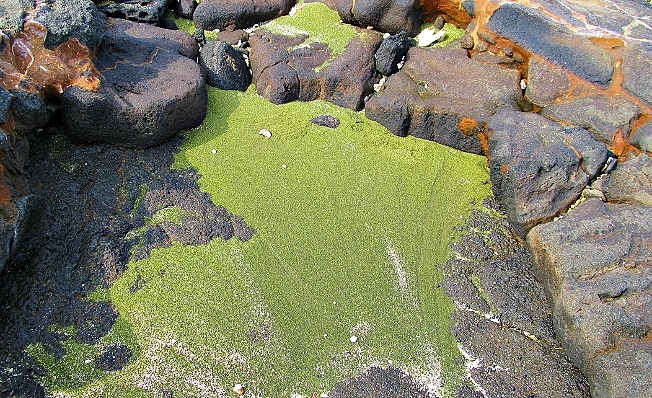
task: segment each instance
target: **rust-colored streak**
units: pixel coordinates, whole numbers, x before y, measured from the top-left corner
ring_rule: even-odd
[[[424,14],[425,22],[432,22],[440,15],[444,17],[447,22],[462,28],[466,28],[471,22],[472,18],[465,9],[461,6],[461,0],[420,0],[421,8]]]
[[[641,153],[641,150],[630,144],[628,140],[625,138],[621,129],[618,129],[614,134],[612,142],[613,144],[611,149],[613,153],[617,156],[619,161],[625,161],[631,151],[638,155]]]
[[[489,142],[488,142],[490,134],[483,132],[478,133],[478,138],[480,142],[483,152],[489,161],[491,158],[489,150]]]
[[[467,136],[471,136],[477,133],[478,131],[478,122],[475,120],[471,118],[465,116],[463,117],[462,117],[458,123],[458,127],[463,134]]]

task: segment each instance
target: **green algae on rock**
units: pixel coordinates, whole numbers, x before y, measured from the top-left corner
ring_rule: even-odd
[[[249,242],[216,240],[198,247],[174,243],[172,247],[153,250],[150,257],[130,263],[128,269],[109,290],[95,293],[93,299],[110,299],[120,315],[114,329],[130,331],[134,338],[125,344],[136,352],[123,370],[101,371],[94,366],[101,349],[93,346],[89,355],[75,356],[71,349],[69,361],[79,361],[93,377],[74,386],[46,382],[51,393],[61,392],[68,396],[155,396],[163,391],[179,396],[227,396],[233,384],[242,383],[250,396],[305,396],[327,392],[336,382],[358,376],[373,366],[396,367],[409,375],[433,395],[451,396],[464,376],[455,339],[449,331],[453,303],[442,293],[439,265],[448,258],[454,230],[489,193],[486,159],[411,137],[399,138],[360,114],[322,101],[274,105],[256,94],[253,86],[245,94],[209,88],[209,113],[202,127],[186,132],[186,141],[177,157],[176,167],[194,167],[201,174],[200,186],[212,195],[213,201],[242,216],[257,232]],[[310,123],[313,116],[328,114],[340,119],[339,127],[331,129]],[[269,140],[258,134],[264,128],[273,132]],[[49,371],[58,361],[42,362]]]

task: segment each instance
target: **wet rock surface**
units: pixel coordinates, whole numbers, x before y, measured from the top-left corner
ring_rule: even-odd
[[[44,371],[23,351],[30,343],[43,342],[48,353],[61,356],[65,351],[62,343],[68,339],[89,343],[96,342],[110,330],[117,316],[109,302],[93,302],[84,298],[99,286],[107,287],[122,274],[129,260],[147,257],[153,247],[162,247],[173,240],[195,245],[216,237],[228,239],[235,235],[246,241],[254,232],[242,219],[213,204],[207,194],[199,190],[197,183],[198,176],[190,170],[171,170],[172,157],[180,143],[180,137],[150,150],[130,150],[108,145],[75,145],[56,131],[48,131],[34,139],[31,153],[32,165],[29,170],[32,190],[41,200],[42,216],[34,219],[25,242],[7,264],[0,280],[0,332],[3,342],[0,346],[0,392],[3,396],[34,397],[44,396],[44,390],[36,380]],[[109,349],[98,359],[107,370],[116,370],[128,362],[130,353],[120,346]],[[74,325],[79,331],[71,337],[48,328],[54,324],[64,327]],[[177,219],[163,217],[171,206],[177,206],[182,216]]]
[[[604,203],[597,199],[589,199],[559,220],[535,227],[528,236],[528,242],[535,256],[537,272],[543,280],[552,303],[555,331],[569,356],[587,376],[594,397],[648,397],[652,392],[649,376],[652,368],[652,346],[649,341],[652,325],[652,274],[650,265],[652,233],[650,227],[652,208],[648,206]]]
[[[507,106],[517,110],[522,99],[518,72],[487,64],[468,58],[466,51],[459,49],[435,49],[412,47],[407,54],[405,64],[401,70],[388,78],[383,88],[366,103],[366,116],[380,123],[396,135],[403,136],[409,135],[430,140],[465,151],[479,154],[483,152],[482,143],[479,136],[484,130],[484,126],[500,106]]]
[[[558,65],[563,66],[572,72],[589,81],[606,87],[611,81],[613,75],[615,61],[614,57],[585,37],[575,34],[565,26],[554,21],[540,12],[535,11],[525,5],[514,3],[503,3],[492,15],[486,26],[498,35],[502,36]]]
[[[489,139],[490,171],[493,192],[513,226],[521,236],[525,236],[528,230],[536,225],[550,220],[563,212],[578,199],[580,194],[589,181],[596,176],[611,155],[606,146],[598,141],[587,130],[566,127],[533,113],[518,112],[510,109],[502,109],[489,121],[488,128],[492,133]]]
[[[112,19],[109,23],[109,28],[98,49],[95,63],[100,73],[101,88],[94,92],[71,86],[64,91],[62,98],[62,118],[66,126],[66,133],[80,142],[104,142],[129,147],[145,147],[160,144],[179,132],[200,125],[206,114],[207,97],[204,78],[198,65],[195,61],[198,49],[197,45],[188,33],[169,30],[123,20]]]

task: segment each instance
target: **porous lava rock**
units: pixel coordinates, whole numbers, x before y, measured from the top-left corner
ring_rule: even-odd
[[[0,30],[5,30],[14,33],[18,32],[22,28],[29,11],[32,11],[35,5],[33,0],[4,0],[0,5]]]
[[[552,120],[584,128],[596,135],[602,141],[608,144],[612,144],[616,133],[622,134],[623,138],[628,138],[634,121],[640,117],[641,111],[638,106],[621,95],[608,96],[603,94],[597,94],[573,99],[549,105],[541,110],[540,114]]]
[[[179,31],[172,31],[119,19],[110,19],[107,33],[99,46],[95,62],[100,74],[101,87],[95,92],[71,86],[62,94],[62,118],[66,127],[66,133],[75,140],[86,142],[104,142],[129,147],[148,147],[162,143],[178,132],[201,124],[206,114],[207,96],[204,77],[198,64],[194,61],[198,54],[197,44],[189,34]]]
[[[537,224],[549,221],[567,209],[577,199],[588,182],[598,174],[611,154],[604,144],[600,142],[584,129],[567,127],[547,119],[535,113],[518,112],[504,107],[490,121],[487,127],[491,134],[489,139],[490,173],[493,192],[514,228],[522,237]]]
[[[208,84],[214,87],[225,90],[234,90],[245,91],[251,83],[251,74],[243,53],[233,48],[233,46],[222,41],[209,41],[203,46],[200,54],[199,61],[207,76],[207,80]]]
[[[553,307],[553,319],[555,331],[567,354],[586,376],[591,386],[592,396],[596,398],[631,397],[643,397],[652,396],[650,377],[652,373],[652,277],[652,206],[604,203],[596,198],[586,201],[559,220],[534,227],[528,235],[527,239],[535,258],[536,268],[544,284]]]
[[[367,117],[380,123],[396,135],[403,136],[410,135],[430,140],[465,151],[479,154],[484,152],[479,134],[483,132],[485,124],[502,105],[517,109],[523,100],[522,92],[519,86],[520,74],[515,70],[509,70],[470,59],[464,49],[432,48],[413,47],[408,52],[403,68],[397,73],[389,77],[381,90],[367,101],[365,110]]]
[[[374,55],[382,40],[381,36],[374,32],[361,31],[348,44],[342,54],[332,58],[332,53],[328,46],[317,41],[309,42],[307,36],[288,36],[274,34],[259,28],[250,38],[251,49],[250,59],[254,83],[259,94],[276,104],[286,103],[295,100],[307,101],[322,99],[343,107],[359,110],[364,106],[364,98],[373,91],[373,85],[380,79],[375,70]]]
[[[107,27],[106,16],[100,12],[91,0],[65,1],[67,0],[56,0],[49,2],[45,2],[38,7],[38,10],[34,19],[46,27],[47,31],[47,35],[45,39],[45,47],[51,49],[68,40],[75,38],[90,49],[93,49],[100,41]]]
[[[547,60],[565,68],[584,79],[604,87],[608,86],[611,82],[614,71],[615,59],[611,54],[591,41],[586,37],[575,33],[567,27],[553,20],[540,11],[519,3],[503,3],[491,16],[485,27],[503,37],[508,39],[529,51],[542,57]]]
[[[271,20],[287,14],[295,4],[295,0],[203,0],[197,6],[193,14],[193,20],[198,28],[205,30],[213,30],[218,29],[223,30],[228,27],[243,28],[248,28],[260,22]]]
[[[179,0],[176,5],[174,10],[176,15],[185,18],[192,19],[192,17],[197,5],[197,0]]]
[[[365,28],[370,26],[379,31],[394,34],[398,33],[402,31],[407,31],[412,37],[419,33],[420,27],[424,21],[423,14],[418,0],[339,0],[337,3],[337,10],[343,22],[359,26]]]
[[[139,1],[121,0],[115,0],[117,1],[102,2],[99,10],[110,16],[115,17],[122,18],[133,21],[157,25],[161,25],[165,20],[165,14],[169,7],[171,0],[143,0]]]

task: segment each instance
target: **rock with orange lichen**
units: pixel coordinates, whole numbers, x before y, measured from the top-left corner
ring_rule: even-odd
[[[468,152],[482,154],[484,149],[481,135],[487,122],[501,105],[519,110],[519,104],[523,102],[522,92],[519,86],[520,76],[519,71],[506,69],[468,58],[466,51],[461,49],[419,48],[414,46],[408,52],[404,66],[399,72],[387,78],[384,87],[366,102],[366,116],[380,123],[396,135],[403,136],[410,135],[430,140]]]
[[[124,20],[110,19],[108,30],[98,48],[95,62],[100,74],[101,84],[95,92],[74,86],[69,87],[63,92],[61,113],[66,133],[75,140],[86,142],[105,142],[127,147],[148,147],[160,144],[179,132],[200,125],[206,115],[207,97],[204,77],[199,66],[191,56],[197,56],[197,45],[189,34],[181,31],[172,31],[145,24],[136,23]]]

